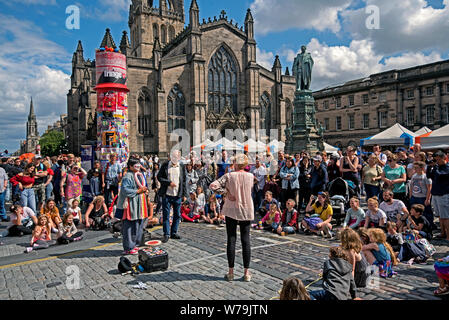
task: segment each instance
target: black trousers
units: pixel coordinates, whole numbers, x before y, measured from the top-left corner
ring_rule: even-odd
[[[297,207],[298,208],[298,212],[300,211],[303,205],[303,204],[307,204],[310,199],[311,191],[310,187],[301,186],[299,190],[299,195]]]
[[[241,243],[242,243],[243,259],[244,268],[249,268],[251,256],[250,235],[250,229],[251,221],[238,221],[229,217],[226,217],[227,244],[227,254],[228,264],[229,268],[234,268],[235,258],[235,250],[237,234],[237,225],[240,225]]]
[[[22,231],[23,235],[31,235],[32,233],[32,229],[30,228],[28,228],[22,225],[13,225],[8,229],[9,233],[9,236],[19,236]]]

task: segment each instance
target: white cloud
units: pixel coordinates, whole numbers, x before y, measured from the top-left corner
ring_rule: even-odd
[[[24,139],[26,132],[26,123],[29,110],[30,97],[32,96],[38,121],[38,130],[42,134],[50,123],[52,124],[59,119],[59,115],[66,112],[66,95],[70,86],[70,75],[60,69],[70,70],[70,56],[64,48],[51,41],[47,40],[41,30],[31,22],[0,14],[0,57],[0,108],[0,150],[6,148],[11,151],[19,149],[19,140]]]
[[[128,16],[129,7],[131,3],[131,0],[99,0],[99,4],[96,4],[95,13],[95,18],[105,21],[110,21],[115,22],[125,20],[127,20]],[[100,5],[100,8],[96,7]]]
[[[271,70],[274,62],[275,57],[273,53],[272,52],[268,52],[264,50],[257,48],[256,51],[256,59],[258,64],[268,69],[269,70]]]
[[[290,29],[315,29],[319,31],[329,30],[335,33],[339,32],[341,27],[338,15],[351,5],[352,0],[317,0],[309,1],[287,0],[254,0],[250,7],[253,13],[255,21],[255,32],[261,34],[266,34],[270,32],[278,32]]]
[[[441,54],[433,52],[428,55],[418,52],[407,52],[397,56],[386,58],[382,64],[383,56],[374,52],[374,45],[372,41],[366,40],[353,40],[349,46],[329,46],[314,38],[307,44],[307,50],[311,53],[314,60],[314,67],[312,77],[312,90],[318,90],[328,86],[341,84],[347,81],[365,77],[372,74],[393,69],[401,69],[442,60]],[[296,51],[290,49],[284,50],[282,54],[291,65],[297,53],[301,51],[299,47]]]
[[[443,0],[444,7],[441,9],[436,9],[428,5],[427,0],[403,0],[399,1],[383,0],[365,0],[366,5],[374,5],[379,8],[380,20],[379,30],[370,30],[366,28],[366,20],[368,16],[365,12],[365,8],[354,10],[346,10],[342,14],[344,29],[350,32],[353,39],[358,40],[371,40],[376,53],[391,55],[401,52],[407,51],[436,50],[443,52],[449,50],[449,11],[449,0]]]

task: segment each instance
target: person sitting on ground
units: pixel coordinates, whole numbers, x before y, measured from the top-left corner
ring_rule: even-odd
[[[280,300],[306,300],[304,301],[311,300],[311,299],[308,292],[303,283],[300,279],[293,277],[292,277],[285,279],[283,282],[283,286],[280,293]]]
[[[266,191],[265,195],[265,199],[262,202],[258,210],[258,213],[263,217],[270,211],[270,207],[273,203],[277,205],[279,208],[279,202],[275,199],[273,197],[273,193],[270,191]]]
[[[377,228],[371,228],[368,232],[370,239],[370,243],[362,247],[363,252],[368,261],[369,265],[375,265],[379,267],[379,275],[384,278],[391,277],[396,274],[393,270],[393,266],[397,265],[398,261],[394,252],[391,246],[387,243],[386,236],[385,232],[381,229]]]
[[[410,215],[404,203],[400,200],[392,198],[394,195],[392,190],[385,190],[383,193],[383,197],[384,201],[378,206],[387,216],[387,220],[396,223],[398,228],[399,233],[405,231],[407,218]]]
[[[196,190],[195,210],[195,214],[199,214],[200,215],[204,214],[207,209],[206,207],[207,205],[206,197],[204,193],[203,192],[203,188],[199,186],[198,186]]]
[[[313,212],[312,216],[306,213],[306,217],[302,220],[302,226],[307,234],[307,230],[312,232],[316,234],[320,234],[324,237],[332,238],[332,234],[331,231],[332,227],[331,223],[333,212],[332,206],[330,204],[329,196],[327,192],[318,192],[318,196],[316,201],[312,204],[315,199],[315,195],[311,195],[310,200],[306,208],[306,212]]]
[[[283,213],[281,219],[281,224],[277,227],[277,232],[280,236],[284,231],[284,234],[292,234],[296,233],[297,229],[297,220],[298,214],[295,208],[295,202],[293,199],[289,199],[286,203],[286,208]]]
[[[86,228],[90,228],[98,230],[102,230],[106,229],[106,224],[110,217],[108,213],[108,210],[103,196],[96,196],[93,200],[89,206],[85,214],[85,224]]]
[[[73,223],[74,221],[75,226],[77,226],[80,224],[81,216],[81,210],[79,207],[79,203],[78,199],[71,199],[68,203],[68,208],[67,212],[72,214],[73,218]]]
[[[39,215],[38,222],[32,233],[31,246],[26,248],[27,254],[33,250],[45,249],[51,246],[56,244],[56,241],[51,239],[51,225],[48,219],[47,215]]]
[[[346,227],[341,231],[340,235],[341,247],[347,254],[349,261],[353,267],[352,272],[354,276],[355,271],[355,267],[357,262],[362,260],[362,256],[361,253],[363,244],[357,232],[350,228]]]
[[[53,199],[49,199],[42,208],[40,214],[42,215],[46,215],[50,224],[51,224],[52,230],[53,233],[57,233],[61,231],[62,225],[62,220],[60,216],[59,211],[54,200]]]
[[[384,228],[387,221],[387,217],[384,211],[378,208],[378,201],[376,196],[375,196],[367,200],[368,208],[365,220],[364,227],[369,228]]]
[[[407,220],[407,228],[413,230],[415,234],[421,238],[424,238],[430,241],[432,238],[432,229],[429,221],[423,215],[425,209],[424,205],[419,204],[415,204],[411,206],[410,215]]]
[[[199,215],[195,215],[193,211],[191,208],[190,203],[187,201],[186,201],[182,204],[181,209],[181,214],[183,221],[192,222],[199,222],[199,219],[202,217]]]
[[[153,227],[159,223],[159,219],[155,213],[154,212],[156,208],[156,206],[153,202],[148,200],[148,210],[149,214],[147,220],[147,226],[148,228],[152,228]]]
[[[352,272],[353,267],[349,261],[346,251],[340,247],[331,247],[329,251],[329,259],[324,263],[323,272],[323,290],[310,291],[310,298],[322,301],[349,300],[356,299],[357,291]]]
[[[270,205],[270,211],[261,219],[262,225],[264,230],[276,232],[277,229],[280,223],[281,215],[280,211],[277,205],[277,204],[274,203]]]
[[[33,229],[38,222],[38,220],[34,212],[31,208],[25,207],[18,205],[13,205],[10,207],[11,217],[11,221],[13,225],[8,229],[8,236],[19,236],[28,235],[32,234]]]
[[[364,226],[365,220],[365,214],[364,210],[360,207],[360,201],[357,197],[353,197],[350,201],[350,207],[347,212],[346,215],[345,219],[343,223],[343,228],[347,227],[348,226],[348,224],[351,229],[356,229],[360,227]]]
[[[82,238],[83,233],[82,231],[78,231],[75,225],[74,221],[74,217],[72,213],[67,212],[63,217],[62,221],[63,227],[61,236],[57,240],[59,244],[67,244],[74,241],[78,241],[82,240],[83,236]]]
[[[207,217],[209,219],[209,223],[214,224],[221,226],[224,222],[225,218],[224,217],[221,213],[217,206],[216,202],[212,202],[208,204]]]
[[[387,232],[387,242],[390,244],[397,258],[401,250],[402,245],[404,244],[404,240],[403,239],[402,234],[397,232],[397,227],[396,223],[392,222],[387,222],[386,226]]]

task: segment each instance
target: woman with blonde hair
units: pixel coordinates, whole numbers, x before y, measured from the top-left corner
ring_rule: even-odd
[[[250,229],[251,223],[254,219],[254,207],[252,197],[252,189],[254,182],[254,176],[244,170],[248,163],[248,157],[243,154],[237,154],[235,164],[235,172],[227,173],[210,185],[210,189],[218,193],[222,194],[226,193],[226,200],[223,207],[222,212],[226,218],[227,242],[227,254],[229,270],[225,276],[225,280],[232,281],[234,278],[235,247],[237,233],[237,224],[240,228],[243,256],[244,272],[244,281],[251,281],[251,276],[249,269],[251,256],[250,235]]]
[[[85,214],[85,224],[86,228],[91,227],[98,230],[106,228],[105,222],[109,217],[108,210],[103,196],[96,196],[92,202],[89,206]]]

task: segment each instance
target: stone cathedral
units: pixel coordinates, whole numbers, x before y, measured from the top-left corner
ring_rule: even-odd
[[[295,89],[295,78],[289,74],[288,67],[283,75],[281,64],[277,55],[271,71],[256,63],[256,42],[254,36],[254,20],[249,8],[243,26],[228,18],[224,10],[216,17],[200,20],[200,11],[196,0],[192,0],[187,23],[185,17],[183,0],[159,0],[159,8],[150,0],[133,0],[129,12],[129,34],[124,30],[118,49],[127,56],[128,87],[130,91],[128,97],[130,129],[129,133],[130,153],[157,154],[164,158],[176,141],[170,141],[170,132],[181,127],[189,131],[192,145],[199,142],[193,140],[193,124],[195,120],[201,135],[208,129],[217,129],[224,133],[225,129],[264,130],[268,137],[271,129],[277,129],[279,140],[285,141],[285,129],[292,124],[293,100]],[[79,154],[81,145],[88,144],[96,139],[96,124],[95,61],[85,60],[82,45],[80,40],[72,60],[71,88],[67,96],[69,146],[72,152]],[[100,46],[118,48],[108,28]]]

